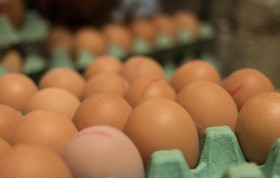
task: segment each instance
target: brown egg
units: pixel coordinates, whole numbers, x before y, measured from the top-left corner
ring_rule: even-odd
[[[1,60],[1,65],[6,69],[7,69],[8,72],[20,72],[22,67],[22,56],[19,51],[15,50],[9,50],[4,56]]]
[[[18,110],[22,111],[28,101],[33,95],[35,93],[39,90],[38,89],[36,85],[32,79],[25,75],[20,73],[10,73],[0,77],[0,103],[8,105]]]
[[[152,17],[152,21],[155,27],[157,34],[159,34],[163,33],[168,35],[171,39],[175,40],[177,34],[176,27],[171,16],[168,15],[163,13],[160,13],[156,14]]]
[[[46,110],[36,110],[24,115],[22,120],[18,124],[12,133],[10,141],[12,145],[22,144],[24,143],[40,145],[47,147],[52,150],[58,153],[62,153],[65,146],[68,142],[77,132],[75,125],[70,121],[68,117],[60,113],[54,111]]]
[[[152,76],[164,79],[166,78],[164,71],[162,67],[158,62],[151,58],[144,56],[133,56],[129,58],[125,62],[122,69],[121,74],[123,76],[130,82],[132,82],[142,77],[147,76]]]
[[[135,38],[141,38],[151,43],[152,44],[154,44],[156,36],[156,30],[154,25],[150,20],[146,19],[142,19],[138,18],[140,19],[134,19],[131,23],[130,28]]]
[[[57,87],[62,88],[70,92],[76,96],[77,98],[81,98],[82,93],[85,86],[86,82],[82,75],[76,71],[72,69],[68,68],[55,68],[46,72],[41,78],[39,82],[39,88],[42,89],[52,87]]]
[[[170,83],[176,91],[177,93],[186,85],[194,81],[201,80],[211,81],[216,83],[220,83],[221,82],[221,78],[219,72],[210,64],[204,61],[196,59],[194,59],[183,64],[176,69],[171,77],[170,82]]]
[[[108,39],[108,42],[111,44],[115,44],[120,46],[127,52],[129,52],[131,48],[132,44],[132,39],[133,37],[131,31],[125,26],[121,24],[115,23],[109,23],[111,24],[107,24],[103,29],[103,31],[105,35]]]
[[[73,178],[70,171],[63,159],[52,151],[44,147],[33,145],[29,145],[23,144],[25,145],[19,145],[12,148],[6,151],[0,158],[0,177],[11,178],[69,178]]]
[[[68,28],[61,26],[55,26],[51,28],[46,39],[45,44],[47,52],[50,53],[56,49],[58,49],[70,52],[72,50],[73,46],[74,35],[73,34]]]
[[[184,87],[178,94],[176,101],[188,111],[195,123],[199,134],[201,135],[206,128],[213,126],[223,126],[225,125],[230,127],[234,132],[235,128],[235,125],[238,114],[237,108],[233,100],[226,90],[219,85],[213,82],[207,81],[195,81]]]
[[[244,105],[241,109],[239,113],[236,125],[236,134],[242,149],[248,161],[256,163],[262,165],[266,160],[273,143],[280,137],[280,129],[279,131],[280,123],[280,109],[280,94],[277,92],[264,92],[256,95],[249,99]]]
[[[273,91],[275,90],[273,85],[271,81],[265,74],[260,71],[256,69],[250,68],[242,68],[232,73],[223,80],[222,85],[230,94],[234,100],[239,110],[240,110],[246,101],[255,95],[262,92],[268,92]]]
[[[4,14],[5,15],[9,18],[9,20],[14,27],[19,28],[23,23],[25,15],[25,6],[23,0],[3,0],[1,1],[0,2],[0,15]]]
[[[29,100],[24,109],[24,113],[28,113],[35,110],[41,109],[57,111],[58,112],[64,114],[69,117],[70,121],[72,119],[74,114],[76,110],[80,104],[80,100],[74,95],[68,91],[67,90],[55,87],[49,87],[51,88],[46,88],[39,91],[32,96]]]
[[[11,145],[6,141],[8,140],[4,140],[4,139],[0,137],[0,158],[1,156],[1,155],[11,148]]]
[[[22,117],[18,111],[11,107],[7,105],[1,104],[0,105],[0,137],[7,141],[9,140],[12,132],[15,127],[22,118]]]
[[[120,96],[112,93],[99,93],[101,94],[92,95],[86,98],[81,104],[75,113],[73,120],[73,122],[79,130],[83,129],[90,126],[97,125],[108,125],[116,128],[123,131],[124,126],[129,115],[132,109],[128,102]]]
[[[175,25],[177,29],[178,30],[183,29],[187,30],[193,34],[194,36],[198,36],[199,34],[200,23],[198,17],[193,13],[189,11],[179,11],[174,14],[174,18],[173,18]]]
[[[74,40],[73,48],[76,58],[80,52],[87,51],[93,53],[93,54],[98,56],[99,55],[105,54],[107,46],[107,40],[104,34],[99,31],[96,29],[88,27],[83,27],[85,28],[81,28],[76,34],[75,33]]]
[[[167,98],[174,100],[175,100],[176,96],[176,92],[175,91],[167,81],[163,79],[154,77],[142,77],[132,83],[128,89],[126,93],[125,98],[131,105],[133,107],[146,100],[152,98],[160,97]]]
[[[124,131],[132,140],[135,143],[139,150],[145,165],[147,166],[149,160],[152,153],[159,150],[166,150],[177,149],[181,150],[190,168],[194,168],[196,165],[198,160],[199,146],[199,141],[198,134],[193,121],[188,113],[184,108],[174,101],[164,98],[153,98],[143,102],[135,107],[132,111],[129,117],[125,126]]]
[[[122,62],[118,59],[114,57],[106,55],[105,55],[97,57],[88,67],[87,66],[83,74],[85,78],[88,79],[98,74],[103,73],[115,73],[119,74],[122,68]]]
[[[124,97],[129,86],[129,83],[125,78],[118,74],[110,73],[102,73],[95,76],[94,76],[88,80],[84,88],[82,95],[82,99],[84,99],[89,96],[95,94],[103,93],[104,92],[108,92],[116,94],[121,96]]]

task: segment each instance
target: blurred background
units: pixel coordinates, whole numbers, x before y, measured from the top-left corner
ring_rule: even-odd
[[[24,60],[21,71],[31,74],[38,69],[42,69],[47,60],[48,66],[67,65],[81,70],[95,57],[102,54],[108,54],[113,55],[123,60],[129,56],[135,54],[148,55],[159,61],[171,75],[174,68],[189,59],[198,58],[208,61],[218,68],[224,78],[235,70],[244,67],[250,67],[258,69],[265,73],[274,83],[276,87],[280,87],[280,0],[179,0],[175,1],[169,0],[40,0],[0,0],[0,54],[2,61],[11,49],[17,49]],[[81,29],[90,28],[102,33],[95,38],[93,33],[88,32],[89,36],[80,35]],[[98,37],[105,35],[106,43],[99,42]],[[94,38],[94,44],[85,43],[86,39]],[[74,64],[65,63],[67,58],[71,58]],[[128,35],[133,36],[133,40],[128,39]],[[152,36],[153,29],[157,35]],[[130,35],[124,34],[125,29]],[[100,47],[106,46],[105,50]]]

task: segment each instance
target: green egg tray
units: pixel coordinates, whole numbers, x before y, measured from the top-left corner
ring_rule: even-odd
[[[225,126],[217,126],[213,127],[207,128],[202,136],[200,143],[200,153],[198,165],[194,168],[190,169],[185,160],[181,151],[176,149],[172,150],[165,150],[157,151],[153,153],[146,171],[146,177],[149,178],[280,178],[280,139],[276,140],[271,149],[265,164],[261,165],[260,166],[252,162],[247,162],[235,135],[229,127]]]
[[[40,16],[36,11],[28,10],[24,24],[20,29],[15,30],[5,16],[0,16],[0,38],[4,40],[0,40],[0,58],[11,48],[17,49],[23,52],[24,56],[23,65],[21,72],[25,74],[38,83],[42,75],[49,69],[56,67],[66,67],[74,69],[81,73],[91,61],[95,58],[94,54],[90,54],[86,51],[80,55],[76,63],[74,63],[69,54],[64,51],[54,51],[52,55],[48,57],[49,59],[44,55],[42,50],[43,46],[43,42],[48,33],[50,26],[47,21]],[[163,66],[168,78],[170,77],[177,66],[189,59],[204,57],[208,60],[208,55],[204,55],[208,45],[211,46],[211,44],[215,38],[214,30],[211,24],[203,22],[201,25],[199,38],[194,38],[186,31],[180,33],[176,44],[169,43],[168,38],[163,35],[158,40],[157,48],[151,49],[143,40],[139,39],[135,41],[135,46],[137,49],[129,54],[124,54],[118,45],[114,45],[109,49],[108,54],[117,57],[122,61],[124,61],[134,55],[143,55],[151,57],[157,61]],[[4,69],[0,75],[4,75],[6,73]]]

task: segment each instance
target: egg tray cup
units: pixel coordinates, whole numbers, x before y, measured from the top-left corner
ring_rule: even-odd
[[[146,170],[146,177],[149,178],[218,178],[280,178],[280,138],[275,141],[270,151],[266,161],[263,165],[258,165],[252,162],[248,162],[245,157],[235,135],[228,126],[216,126],[207,128],[203,134],[200,141],[200,151],[198,164],[195,168],[191,169],[188,166],[181,151],[177,149],[171,150],[162,150],[154,152],[151,156],[151,158]]]

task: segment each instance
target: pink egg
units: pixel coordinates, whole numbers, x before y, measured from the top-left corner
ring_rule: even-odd
[[[92,126],[80,131],[69,143],[66,147],[65,151],[63,156],[73,173],[74,177],[84,178],[89,177],[109,177],[132,178],[144,178],[144,168],[142,160],[139,152],[136,147],[130,139],[122,132],[112,127],[108,126]]]

